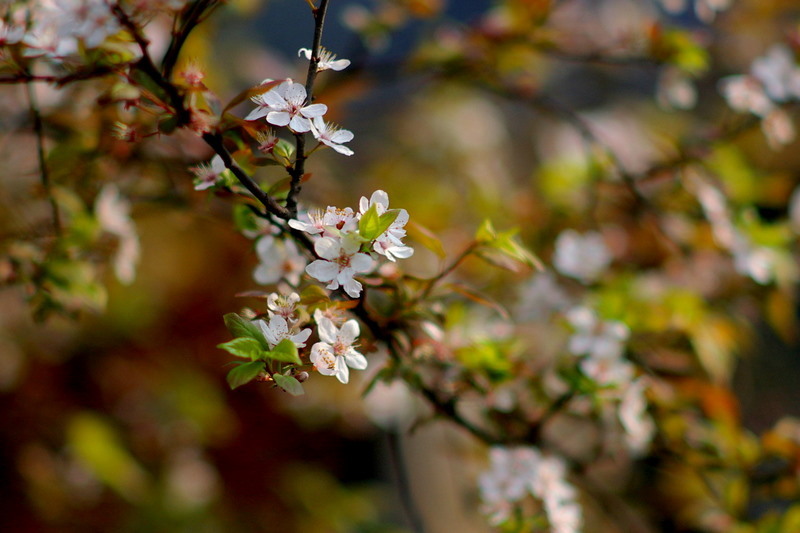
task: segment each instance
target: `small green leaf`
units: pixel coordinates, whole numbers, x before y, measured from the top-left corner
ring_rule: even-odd
[[[259,361],[254,362],[242,363],[229,372],[226,379],[231,389],[234,389],[251,381],[257,377],[264,369],[264,363]]]
[[[489,219],[485,219],[477,231],[475,235],[475,240],[481,243],[485,244],[492,243],[496,239],[497,235],[496,231],[493,226],[493,225]]]
[[[367,242],[375,240],[387,230],[396,219],[401,210],[387,210],[383,215],[378,215],[376,205],[373,205],[364,213],[359,221],[359,234]]]
[[[297,348],[293,341],[289,339],[283,339],[273,350],[265,354],[266,357],[277,361],[301,365],[302,363],[299,357]]]
[[[247,337],[239,337],[217,346],[218,348],[222,349],[235,356],[244,358],[256,361],[262,358],[262,355],[266,353],[259,342],[255,339]]]
[[[301,383],[296,378],[275,373],[273,376],[274,381],[281,389],[294,396],[304,395],[304,391]]]
[[[291,160],[295,152],[295,146],[284,139],[279,139],[273,149],[273,153],[278,157],[284,158],[287,162]]]
[[[413,221],[409,221],[406,227],[409,237],[434,253],[441,259],[445,259],[446,255],[442,242],[431,230]]]
[[[234,337],[246,337],[257,340],[261,345],[264,350],[270,350],[269,346],[261,331],[255,323],[234,313],[229,313],[223,316],[226,327]]]

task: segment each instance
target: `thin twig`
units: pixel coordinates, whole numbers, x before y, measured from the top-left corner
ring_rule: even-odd
[[[305,87],[306,91],[306,104],[311,104],[313,100],[313,92],[320,56],[322,34],[329,0],[321,0],[319,6],[312,9],[315,26],[310,58]],[[305,153],[305,135],[299,132],[295,137],[295,164],[289,171],[291,178],[289,191],[286,202],[286,207],[293,217],[296,217],[298,197],[301,189],[302,179],[305,173],[305,161],[307,157]]]
[[[42,184],[51,208],[51,214],[53,221],[53,225],[56,236],[60,237],[62,234],[62,228],[59,207],[53,195],[52,186],[46,160],[44,144],[44,136],[43,123],[39,109],[34,89],[29,82],[25,87],[30,110],[33,121],[33,126],[36,139],[38,164]]]

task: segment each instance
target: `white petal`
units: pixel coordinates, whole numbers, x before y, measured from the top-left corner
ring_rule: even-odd
[[[283,111],[272,111],[267,114],[266,120],[271,124],[278,126],[285,126],[289,124],[292,116],[288,113]]]
[[[298,333],[289,337],[296,346],[300,348],[305,347],[305,343],[310,336],[312,332],[310,328],[305,328]]]
[[[354,138],[354,134],[350,130],[346,130],[342,129],[334,132],[330,137],[330,140],[335,143],[339,144],[351,141]]]
[[[258,107],[252,111],[243,119],[249,121],[253,121],[261,118],[265,116],[269,113],[269,108],[265,107]]]
[[[322,282],[334,281],[339,272],[339,267],[337,264],[322,260],[317,260],[306,266],[305,271],[312,277]],[[338,287],[338,281],[337,283],[337,289]]]
[[[385,191],[381,190],[375,190],[371,196],[370,201],[371,204],[377,204],[381,205],[384,209],[388,209],[389,204],[389,200],[388,195]],[[381,211],[378,212],[381,213]]]
[[[298,133],[302,133],[310,131],[311,127],[311,122],[307,119],[299,115],[294,115],[291,119],[289,126],[294,132]]]
[[[325,104],[312,104],[302,108],[299,113],[308,118],[320,117],[326,113],[328,108]]]
[[[344,155],[350,156],[354,154],[353,150],[347,147],[337,144],[323,143],[334,149],[335,151]]]
[[[362,284],[351,277],[342,280],[340,275],[340,281],[341,281],[345,291],[350,297],[354,298],[358,298],[361,292],[362,288]]]
[[[300,48],[298,52],[298,57],[303,56],[308,60],[312,59],[311,58],[311,50],[307,48]]]
[[[261,263],[253,270],[253,278],[259,285],[267,285],[277,283],[281,277],[281,272],[278,265],[273,264]]]
[[[314,247],[316,254],[322,258],[330,260],[338,258],[340,254],[342,246],[342,243],[336,239],[331,237],[323,237],[315,243]]]
[[[357,321],[353,319],[350,319],[345,322],[339,332],[338,337],[341,342],[347,345],[352,345],[359,335],[360,331],[359,325]]]
[[[367,368],[368,362],[364,355],[354,350],[345,356],[345,359],[347,366],[359,370],[363,370]]]
[[[344,384],[347,384],[349,380],[349,370],[347,364],[337,356],[337,369],[336,376],[339,381]]]
[[[266,235],[258,240],[256,244],[256,252],[260,260],[265,263],[271,262],[275,253],[275,241],[274,237],[270,235]]]
[[[344,69],[350,65],[350,60],[346,59],[341,59],[333,61],[327,63],[328,68],[335,71],[340,71]]]
[[[411,257],[414,253],[414,249],[410,247],[404,246],[397,246],[391,248],[387,250],[387,257],[391,259],[389,256],[389,252],[393,256],[397,258],[404,259]]]
[[[333,322],[329,319],[323,316],[322,316],[317,319],[318,330],[318,334],[321,340],[327,343],[334,344],[336,343],[339,332]]]
[[[350,264],[350,268],[355,272],[367,272],[373,269],[374,261],[369,255],[362,253],[355,253],[351,259]]]
[[[284,95],[287,101],[295,104],[296,105],[301,105],[305,102],[307,94],[304,86],[299,83],[287,82],[287,86],[286,91]]]

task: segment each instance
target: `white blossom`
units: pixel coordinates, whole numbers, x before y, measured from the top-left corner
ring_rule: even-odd
[[[634,454],[639,455],[645,451],[650,443],[655,432],[655,424],[647,412],[647,402],[643,392],[647,383],[640,377],[629,385],[624,392],[620,403],[618,415],[622,426],[625,431],[625,442],[629,450]]]
[[[740,112],[749,112],[762,117],[768,114],[774,107],[774,105],[764,90],[762,85],[755,77],[748,75],[737,75],[726,77],[720,80],[720,90],[731,108]]]
[[[116,185],[107,183],[101,190],[95,201],[95,214],[102,229],[116,236],[119,242],[113,261],[114,273],[122,284],[130,284],[135,280],[136,266],[140,258],[140,245],[136,228],[130,216],[130,202],[122,197]]]
[[[283,317],[290,323],[295,319],[294,317],[297,304],[300,302],[300,297],[296,292],[292,292],[288,295],[284,295],[277,293],[271,293],[267,299],[267,305],[269,316],[278,315]]]
[[[289,226],[295,229],[314,235],[319,235],[325,237],[334,237],[357,230],[358,222],[355,212],[349,207],[342,209],[332,206],[328,206],[324,212],[318,210],[301,213],[297,219],[293,219],[288,222]]]
[[[575,330],[568,342],[568,349],[571,354],[586,357],[579,362],[582,372],[600,385],[607,386],[614,386],[626,383],[633,377],[634,370],[631,364],[622,358],[625,342],[629,335],[628,329],[623,323],[616,321],[600,321],[594,311],[586,307],[576,307],[567,312],[567,320]]]
[[[773,46],[762,56],[753,61],[750,70],[753,76],[762,83],[768,96],[775,102],[781,102],[800,97],[800,70],[797,66],[792,51],[784,45],[778,44]]]
[[[352,140],[354,136],[352,132],[345,129],[341,129],[330,123],[326,123],[321,116],[315,116],[311,123],[311,131],[315,138],[321,143],[332,148],[337,152],[348,156],[353,155],[354,151],[342,144]]]
[[[308,339],[312,332],[310,328],[306,328],[293,334],[286,319],[282,316],[276,314],[269,317],[269,322],[263,320],[257,320],[256,324],[264,335],[264,336],[272,349],[284,339],[289,339],[299,348],[305,347],[305,343]]]
[[[317,71],[329,70],[340,71],[349,66],[351,62],[347,59],[336,59],[336,55],[323,48],[321,48],[319,52],[319,61],[317,65]],[[312,50],[305,48],[301,48],[298,52],[298,56],[303,56],[310,61],[312,54]]]
[[[351,319],[345,322],[341,328],[337,328],[332,321],[321,316],[317,321],[320,342],[315,343],[312,347],[310,358],[315,367],[322,375],[335,376],[341,383],[346,384],[349,380],[349,368],[360,370],[366,369],[368,363],[366,358],[354,348],[354,344],[360,332],[358,324],[355,320]]]
[[[560,273],[577,279],[585,283],[590,283],[597,280],[605,271],[612,261],[612,256],[604,241],[602,236],[599,232],[593,231],[581,234],[574,230],[568,229],[560,234],[556,240],[553,261],[554,266]]]
[[[396,261],[396,258],[404,259],[412,256],[414,252],[413,248],[404,245],[402,239],[406,236],[406,232],[404,228],[409,219],[409,215],[405,209],[400,209],[397,217],[386,231],[375,239],[373,246],[373,250],[377,253],[386,257],[391,261]],[[365,197],[361,197],[359,204],[359,211],[362,216],[370,207],[375,206],[376,211],[379,216],[385,213],[389,207],[389,201],[388,194],[382,190],[376,190],[371,196],[369,200]]]
[[[306,267],[306,272],[311,276],[321,282],[328,282],[327,289],[336,290],[341,285],[349,296],[356,298],[361,294],[362,285],[352,277],[356,274],[367,272],[373,269],[374,261],[369,255],[359,252],[360,244],[357,240],[346,235],[339,239],[331,237],[323,237],[316,242],[314,247],[317,255],[321,258],[313,262]]]
[[[657,85],[657,100],[660,105],[665,108],[690,109],[694,107],[697,101],[697,90],[691,79],[681,70],[672,66],[661,69]]]
[[[538,499],[542,502],[552,532],[561,533],[576,533],[581,530],[582,512],[577,500],[576,490],[566,479],[566,465],[563,460],[557,457],[540,453],[537,449],[529,447],[510,448],[497,446],[490,449],[490,469],[482,474],[478,479],[483,511],[490,515],[490,522],[494,525],[500,525],[509,518],[513,509],[513,504],[530,495]]]
[[[304,257],[299,251],[293,240],[279,240],[271,235],[265,235],[256,242],[256,251],[260,262],[253,272],[253,276],[256,282],[263,285],[273,284],[283,279],[293,286],[297,286],[307,263]]]
[[[286,80],[263,94],[255,96],[250,99],[258,106],[246,116],[244,120],[256,120],[265,116],[267,122],[276,126],[288,126],[293,132],[300,133],[311,131],[311,119],[324,115],[327,111],[327,107],[323,104],[310,104],[306,105],[307,93],[304,86],[291,80]]]
[[[222,159],[219,155],[215,155],[209,163],[205,164],[201,164],[190,168],[190,171],[195,174],[194,189],[199,191],[207,189],[215,185],[222,175],[227,169]]]

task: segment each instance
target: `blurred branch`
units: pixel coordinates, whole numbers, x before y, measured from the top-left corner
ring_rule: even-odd
[[[220,5],[219,0],[196,0],[175,16],[175,23],[179,23],[180,27],[176,28],[177,24],[173,24],[172,38],[161,62],[161,71],[165,79],[169,80],[176,65],[181,50],[192,30],[200,23],[215,9]]]
[[[56,236],[60,237],[62,234],[62,228],[60,217],[59,207],[52,193],[52,185],[46,161],[44,142],[44,138],[43,123],[35,93],[33,86],[29,82],[26,85],[26,92],[33,124],[36,141],[37,156],[41,181],[50,205],[54,229]]]

